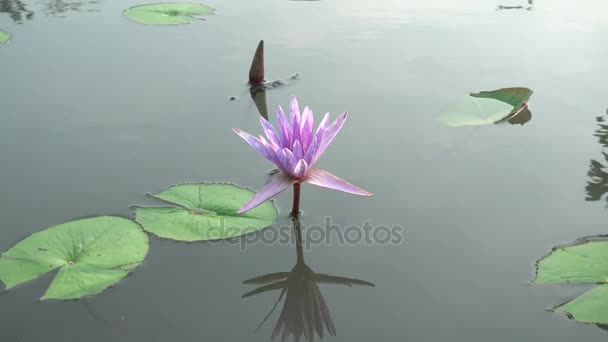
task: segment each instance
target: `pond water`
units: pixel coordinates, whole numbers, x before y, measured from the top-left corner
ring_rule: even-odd
[[[327,341],[537,341],[606,340],[608,332],[544,310],[582,293],[588,286],[532,285],[535,261],[549,252],[552,246],[608,231],[605,199],[588,200],[586,190],[591,159],[606,164],[594,133],[607,107],[608,4],[604,1],[544,1],[426,0],[216,1],[216,13],[203,22],[171,27],[137,25],[122,16],[122,10],[143,2],[127,1],[0,0],[0,28],[14,35],[9,45],[0,46],[0,155],[3,161],[0,170],[0,251],[5,251],[28,234],[76,218],[105,214],[130,216],[130,205],[159,204],[144,195],[181,182],[228,181],[253,188],[260,187],[270,166],[230,130],[234,127],[260,133],[257,110],[245,82],[254,49],[260,39],[265,39],[266,80],[287,79],[296,72],[301,76],[265,93],[271,119],[278,103],[286,107],[292,93],[319,115],[349,110],[349,119],[318,165],[376,194],[370,199],[303,185],[303,225],[322,225],[328,216],[337,227],[370,224],[403,227],[400,244],[341,243],[315,244],[305,254],[306,263],[316,272],[365,280],[376,286],[319,285],[338,334]],[[225,243],[180,243],[153,237],[147,261],[119,284],[85,301],[38,301],[52,276],[48,275],[0,295],[0,341],[268,341],[282,305],[256,333],[255,329],[278,299],[278,291],[241,299],[241,295],[255,288],[241,282],[271,272],[288,272],[297,261],[294,245],[257,243],[242,248]],[[436,120],[443,110],[469,92],[521,85],[535,90],[530,104],[531,120],[525,123],[452,128]],[[275,201],[285,223],[292,197],[286,192]],[[524,8],[498,10],[499,5]]]

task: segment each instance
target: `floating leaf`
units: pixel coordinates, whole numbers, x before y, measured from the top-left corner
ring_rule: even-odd
[[[514,107],[514,111],[520,108],[528,101],[531,96],[533,92],[531,89],[522,87],[514,87],[510,88],[504,88],[496,90],[490,91],[482,91],[478,93],[473,93],[469,95],[477,98],[483,98],[494,99],[509,104]]]
[[[192,3],[157,3],[155,4],[148,4],[132,7],[124,11],[124,15],[131,20],[138,23],[149,25],[171,25],[188,24],[195,20],[202,19],[197,17],[203,15],[208,15],[213,13],[213,8],[207,5]]]
[[[556,283],[580,283],[603,284],[570,301],[555,307],[554,311],[564,312],[578,321],[589,323],[596,323],[603,324],[608,323],[608,284],[608,258],[608,241],[603,237],[579,239],[574,245],[554,248],[552,252],[537,263],[537,272],[535,282],[539,284]]]
[[[251,191],[228,184],[186,184],[174,186],[152,196],[179,206],[180,207],[136,207],[135,219],[143,226],[145,230],[161,237],[181,241],[198,241],[223,239],[235,237],[267,227],[275,221],[277,216],[277,211],[273,203],[269,201],[252,210],[240,215],[235,212],[255,194]]]
[[[42,299],[71,299],[97,294],[121,280],[143,261],[148,251],[148,237],[135,222],[119,217],[104,216],[73,221],[52,227],[32,235],[23,240],[1,255],[0,260],[0,279],[8,289],[34,279],[56,269],[60,269]]]
[[[0,30],[0,44],[5,44],[9,42],[11,38],[11,35],[8,33],[4,31]]]
[[[586,323],[604,324],[608,323],[608,285],[601,285],[592,289],[578,297],[555,308],[553,310],[564,313],[578,321]]]
[[[452,107],[446,114],[442,115],[440,119],[444,124],[455,127],[470,125],[482,125],[496,123],[508,119],[517,114],[526,107],[529,99],[533,92],[530,89],[522,87],[514,87],[512,88],[504,88],[491,91],[482,91],[478,93],[473,93],[466,99]]]

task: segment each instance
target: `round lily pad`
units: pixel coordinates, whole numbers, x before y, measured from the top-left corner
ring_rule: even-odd
[[[277,218],[277,211],[272,201],[268,201],[254,209],[242,214],[235,213],[254,195],[252,191],[229,184],[185,184],[173,186],[159,193],[152,196],[175,205],[170,207],[135,207],[135,220],[142,225],[145,230],[160,237],[181,241],[194,241],[217,240],[236,237],[265,228],[272,224]]]
[[[201,20],[200,16],[213,14],[213,7],[204,4],[190,3],[156,3],[154,4],[148,4],[132,7],[124,11],[124,15],[131,20],[138,23],[149,25],[171,25],[188,24],[195,20]]]
[[[9,42],[11,38],[11,35],[8,33],[4,31],[0,30],[0,44],[5,44]]]
[[[32,235],[18,243],[0,256],[0,279],[8,289],[34,279],[55,269],[59,269],[51,284],[41,299],[71,299],[97,294],[121,280],[143,261],[148,251],[148,238],[139,225],[132,221],[119,217],[103,216],[73,221],[58,225]]]

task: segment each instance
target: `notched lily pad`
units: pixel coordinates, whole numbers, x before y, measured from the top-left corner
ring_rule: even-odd
[[[124,11],[124,15],[131,20],[138,23],[149,25],[173,25],[188,24],[195,20],[204,20],[198,16],[210,15],[215,10],[209,5],[194,3],[156,3],[154,4],[148,4],[132,7]]]
[[[132,221],[119,217],[103,216],[73,221],[55,226],[34,234],[21,241],[0,256],[0,280],[9,289],[57,269],[57,273],[42,299],[73,299],[96,294],[115,284],[126,276],[145,259],[148,251],[148,238],[139,225]]]
[[[505,88],[489,91],[482,91],[478,93],[471,93],[469,98],[458,103],[448,110],[449,111],[440,117],[440,121],[449,126],[455,127],[473,125],[483,125],[501,122],[517,116],[522,110],[526,109],[529,100],[533,92],[531,89],[523,87],[514,87],[510,88]]]
[[[5,44],[9,42],[11,38],[11,35],[7,32],[0,30],[0,44]]]
[[[135,207],[135,220],[143,226],[145,230],[160,237],[181,241],[194,241],[217,240],[236,237],[265,228],[272,224],[277,218],[277,211],[272,201],[268,201],[256,208],[243,214],[235,213],[255,194],[251,191],[229,184],[185,184],[173,186],[159,193],[152,196],[175,205],[171,207]]]
[[[608,240],[605,236],[582,238],[572,245],[555,247],[550,254],[538,261],[535,283],[540,284],[562,284],[577,283],[598,284],[598,286],[576,298],[553,308],[554,311],[561,312],[578,321],[588,323],[604,324],[608,323]]]

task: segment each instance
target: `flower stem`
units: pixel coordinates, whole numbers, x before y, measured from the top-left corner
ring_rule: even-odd
[[[291,218],[298,218],[300,213],[300,191],[301,183],[298,182],[293,185],[294,193],[292,210],[290,214]]]

